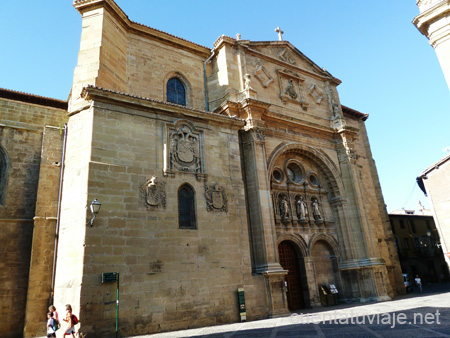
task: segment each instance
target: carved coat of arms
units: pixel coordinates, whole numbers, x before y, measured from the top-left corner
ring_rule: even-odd
[[[209,186],[205,186],[206,199],[207,203],[207,210],[210,211],[216,210],[219,211],[223,211],[228,212],[227,197],[224,188],[219,186],[216,183],[215,185]]]
[[[147,208],[154,207],[159,207],[160,205],[164,208],[166,208],[166,197],[165,186],[166,182],[162,181],[156,182],[157,177],[153,176],[145,182],[140,188],[140,194],[145,200]]]
[[[177,129],[171,131],[169,135],[170,153],[169,157],[171,170],[175,169],[176,170],[196,173],[201,172],[200,145],[200,137],[199,133],[194,131],[188,124],[180,124]]]

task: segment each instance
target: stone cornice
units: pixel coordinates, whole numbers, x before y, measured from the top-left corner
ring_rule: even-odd
[[[434,5],[424,11],[414,18],[412,22],[418,29],[421,33],[429,38],[429,34],[428,30],[430,23],[434,22],[441,18],[445,16],[450,16],[450,0],[444,0],[438,2]]]
[[[284,125],[288,128],[291,128],[301,130],[304,132],[310,131],[309,132],[322,134],[331,137],[336,134],[336,131],[329,127],[328,125],[326,126],[320,124],[309,122],[299,119],[297,119],[280,114],[278,113],[270,112],[265,115],[264,120],[268,126],[272,124],[271,120]],[[269,127],[268,129],[267,132],[271,132]],[[274,129],[273,133],[275,134],[277,133]]]
[[[181,116],[197,118],[205,120],[205,119],[226,125],[236,126],[236,128],[242,128],[246,123],[241,119],[219,114],[186,107],[175,104],[164,102],[147,98],[140,97],[125,93],[92,86],[89,86],[82,89],[81,97],[87,100],[118,104],[119,105],[128,105],[141,107],[141,109],[152,109],[164,112],[172,115],[176,114]]]

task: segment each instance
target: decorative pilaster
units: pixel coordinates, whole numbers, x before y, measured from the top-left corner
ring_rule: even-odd
[[[269,271],[263,273],[265,278],[268,301],[268,303],[270,306],[270,310],[269,317],[275,317],[284,316],[289,314],[287,298],[285,284],[285,279],[288,272],[284,270],[279,272]]]

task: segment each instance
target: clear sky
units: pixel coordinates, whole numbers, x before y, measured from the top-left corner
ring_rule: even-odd
[[[280,26],[284,32],[283,37],[319,65],[343,82],[338,88],[341,104],[370,115],[366,122],[373,156],[376,162],[385,201],[388,211],[403,208],[416,210],[419,199],[428,208],[428,201],[414,181],[421,172],[447,154],[443,149],[449,146],[450,94],[434,50],[411,22],[419,12],[414,0],[286,0],[279,2],[265,0],[255,1],[220,1],[206,0],[188,1],[116,0],[118,4],[133,21],[161,30],[211,48],[215,40],[223,34],[233,37],[239,32],[243,38],[255,41],[278,40],[275,27]],[[72,6],[72,0],[16,1],[0,0],[0,87],[64,100],[68,97],[80,42],[81,16]]]

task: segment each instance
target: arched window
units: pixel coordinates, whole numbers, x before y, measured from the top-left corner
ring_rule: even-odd
[[[0,205],[3,205],[5,199],[6,191],[7,176],[8,168],[8,164],[7,155],[3,148],[0,145]]]
[[[196,223],[195,208],[195,193],[193,189],[189,185],[185,184],[179,189],[178,194],[178,208],[179,228],[188,229],[197,229]]]
[[[186,91],[185,87],[181,81],[177,78],[176,79],[175,77],[168,80],[167,85],[166,96],[167,94],[167,102],[169,102],[181,105],[186,106]]]

